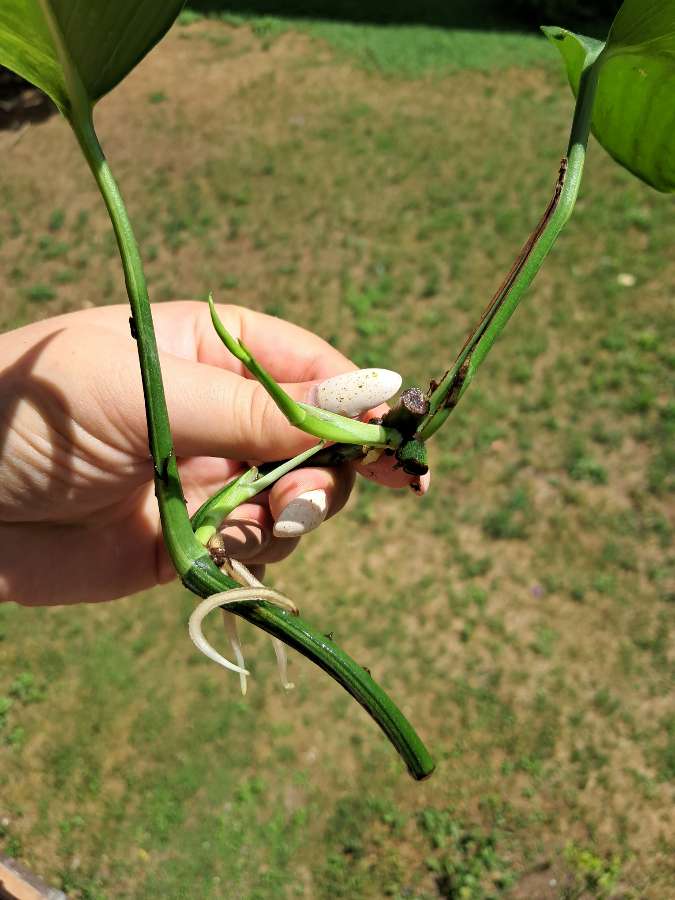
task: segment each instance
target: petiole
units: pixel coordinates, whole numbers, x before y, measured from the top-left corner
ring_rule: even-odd
[[[397,447],[401,442],[402,438],[399,432],[394,429],[355,420],[303,403],[294,401],[258,362],[240,340],[236,340],[226,329],[218,315],[211,294],[208,299],[212,322],[217,333],[227,348],[263,386],[278,407],[292,425],[322,440],[360,445],[367,447]]]
[[[226,517],[240,505],[274,484],[281,477],[308,460],[324,448],[325,444],[323,441],[291,459],[276,465],[267,471],[262,471],[262,467],[253,467],[225,486],[202,505],[192,517],[191,521],[195,536],[200,543],[206,546]]]

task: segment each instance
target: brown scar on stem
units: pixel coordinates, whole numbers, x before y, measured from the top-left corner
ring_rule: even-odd
[[[467,372],[472,353],[480,341],[488,325],[504,301],[517,278],[520,274],[558,205],[561,196],[568,167],[568,157],[562,157],[553,194],[543,215],[523,246],[508,273],[490,300],[475,328],[470,332],[457,355],[456,361],[467,353],[450,386],[442,404],[443,408],[452,409],[457,403]],[[440,386],[451,370],[447,370],[440,382],[431,381],[430,395]]]
[[[457,403],[468,372],[471,358],[471,353],[465,360],[461,366],[454,379],[450,390],[447,395],[443,404],[443,408],[448,409],[453,409]]]
[[[429,398],[439,386],[448,374],[449,370],[446,369],[442,376],[437,380],[432,378],[430,381],[427,395]]]
[[[498,309],[525,265],[533,249],[558,205],[563,188],[568,166],[568,157],[562,157],[553,194],[543,215],[523,246],[511,268],[486,307],[477,325],[469,335],[462,346],[457,356],[458,359],[477,334],[481,336],[482,327],[486,320]]]

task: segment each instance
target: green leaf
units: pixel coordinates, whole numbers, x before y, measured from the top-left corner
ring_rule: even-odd
[[[561,27],[553,26],[542,26],[541,30],[546,36],[557,48],[561,54],[566,67],[568,78],[575,95],[578,91],[580,76],[584,68],[595,61],[605,46],[604,42],[582,35],[578,35]]]
[[[675,191],[675,0],[625,0],[615,19],[604,47],[601,43],[559,28],[544,28],[544,32],[561,52],[573,92],[577,93],[581,71],[589,61],[599,67],[599,78],[592,123],[593,134],[613,158],[644,181],[660,191]]]
[[[48,94],[66,115],[84,103],[91,105],[116,86],[152,48],[168,30],[182,8],[184,0],[0,0],[0,63],[19,74]]]

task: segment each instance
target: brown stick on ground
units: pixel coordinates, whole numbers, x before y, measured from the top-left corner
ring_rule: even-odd
[[[49,887],[38,878],[27,871],[23,866],[12,859],[0,857],[0,900],[67,900],[66,896],[62,891]]]

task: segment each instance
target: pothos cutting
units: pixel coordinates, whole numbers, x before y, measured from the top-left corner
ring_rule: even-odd
[[[191,519],[186,512],[166,404],[148,294],[138,246],[121,195],[98,140],[93,121],[93,109],[161,39],[181,11],[182,0],[5,0],[0,7],[0,63],[22,75],[50,96],[72,128],[108,210],[121,257],[131,309],[131,335],[137,344],[146,408],[149,446],[154,466],[155,486],[166,546],[184,586],[203,599],[190,618],[190,634],[206,655],[239,674],[244,690],[247,676],[232,613],[272,634],[284,685],[288,688],[284,644],[293,647],[320,666],[356,698],[387,735],[416,780],[429,776],[435,767],[430,754],[406,718],[366,670],[349,657],[330,638],[301,619],[294,601],[259,583],[242,564],[225,556],[218,531],[228,513],[293,469],[306,463],[325,466],[387,454],[415,480],[427,470],[426,444],[451,414],[539,269],[574,208],[582,177],[590,131],[616,160],[654,188],[666,192],[675,190],[675,0],[625,0],[604,43],[555,27],[543,28],[548,39],[560,50],[576,100],[568,146],[555,178],[550,202],[479,321],[450,365],[426,389],[408,388],[381,421],[363,422],[327,408],[294,402],[222,324],[210,299],[212,323],[227,349],[257,378],[292,425],[318,438],[317,444],[295,458],[252,468],[205,503]],[[228,662],[205,641],[200,628],[205,614],[219,607],[223,608],[237,663]]]

